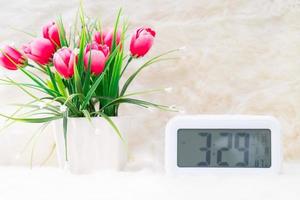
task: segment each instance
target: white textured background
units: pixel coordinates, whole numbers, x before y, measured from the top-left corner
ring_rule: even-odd
[[[144,97],[147,99],[171,105],[175,104],[181,109],[185,109],[187,114],[270,114],[278,118],[282,124],[284,137],[284,154],[286,160],[295,160],[300,159],[300,45],[300,0],[292,0],[167,0],[113,1],[85,0],[85,7],[88,14],[92,17],[100,17],[105,25],[111,26],[119,6],[123,7],[125,16],[130,20],[130,33],[134,28],[144,25],[148,25],[156,29],[157,35],[154,46],[147,58],[167,50],[184,46],[186,50],[177,55],[181,59],[158,64],[145,71],[132,88],[137,90],[173,86],[173,93],[166,93]],[[40,35],[42,25],[55,18],[58,14],[62,14],[64,22],[71,23],[78,7],[78,1],[13,0],[7,1],[0,0],[0,36],[1,44],[14,42],[16,46],[29,41],[30,37],[20,32],[13,30],[12,27]],[[163,165],[164,127],[166,121],[174,114],[140,110],[133,107],[123,107],[121,113],[125,115],[139,113],[139,120],[143,121],[137,125],[137,132],[130,134],[131,159],[128,165],[129,171],[148,167],[155,170],[161,170]],[[31,146],[22,154],[22,150],[37,126],[19,124],[14,126],[0,136],[0,164],[8,165],[15,164],[28,165],[31,151]],[[39,138],[34,153],[34,164],[39,165],[50,151],[53,143],[53,138],[49,130]],[[0,86],[0,103],[2,113],[13,108],[4,106],[9,103],[24,101],[26,95],[13,88]],[[11,75],[21,80],[22,76],[16,72]],[[55,155],[47,164],[55,165]],[[136,68],[143,60],[135,63],[131,68]]]

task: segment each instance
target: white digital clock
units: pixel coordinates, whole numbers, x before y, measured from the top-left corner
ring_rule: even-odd
[[[212,173],[261,173],[278,173],[280,169],[282,157],[281,152],[281,139],[280,124],[275,118],[267,116],[229,115],[197,115],[193,116],[179,116],[170,120],[166,127],[165,150],[165,166],[167,173],[176,174],[182,174],[191,173],[195,174]]]

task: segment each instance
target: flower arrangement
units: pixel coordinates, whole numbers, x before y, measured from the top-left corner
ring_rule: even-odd
[[[47,123],[53,120],[63,119],[64,132],[65,138],[67,133],[67,121],[68,117],[83,117],[90,119],[93,117],[102,117],[111,125],[121,138],[122,137],[117,127],[109,117],[118,116],[118,111],[120,104],[127,103],[147,108],[152,107],[164,110],[175,110],[170,107],[134,98],[134,96],[158,91],[160,90],[149,90],[131,93],[126,92],[128,88],[139,74],[143,70],[154,63],[171,59],[168,55],[176,50],[169,51],[160,55],[154,57],[147,61],[134,71],[121,86],[120,82],[130,63],[137,59],[146,55],[151,48],[156,35],[155,31],[148,27],[138,28],[131,36],[129,51],[125,48],[126,32],[128,28],[128,23],[120,23],[121,10],[119,11],[113,28],[109,29],[102,29],[99,20],[92,20],[86,17],[81,6],[78,12],[78,20],[71,28],[69,33],[67,33],[61,18],[42,27],[42,37],[34,38],[30,43],[23,45],[22,50],[6,45],[0,51],[0,65],[9,70],[19,70],[32,82],[19,82],[7,77],[0,79],[3,84],[16,86],[28,95],[34,99],[26,104],[19,104],[20,108],[11,116],[0,114],[10,120],[32,123]],[[33,91],[40,91],[41,97],[36,96]],[[21,110],[26,108],[30,111],[20,114]]]

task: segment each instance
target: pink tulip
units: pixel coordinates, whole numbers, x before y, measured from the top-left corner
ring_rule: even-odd
[[[150,49],[153,43],[154,38],[156,34],[152,29],[148,28],[139,28],[133,36],[132,36],[130,45],[130,49],[132,56],[139,57],[144,56]]]
[[[31,59],[39,64],[44,65],[50,62],[54,52],[55,52],[55,49],[53,45],[50,41],[50,40],[43,38],[37,38],[30,42],[30,43],[23,46],[23,50],[26,55]]]
[[[21,67],[25,66],[27,63],[27,58],[17,50],[14,48],[10,46],[6,45],[1,51],[0,49],[0,65],[10,70],[16,70]]]
[[[89,44],[87,45],[85,50],[84,61],[85,67],[87,70],[90,63],[90,67],[92,74],[97,75],[101,74],[103,71],[107,60],[109,55],[109,47],[106,45],[104,45],[98,44],[94,42],[95,43]]]
[[[77,55],[70,49],[66,47],[62,47],[64,48],[60,49],[54,54],[53,59],[54,66],[59,74],[63,76],[63,77],[67,79],[72,77],[74,73],[74,67],[75,61],[77,64]]]
[[[50,40],[53,45],[58,48],[62,46],[61,45],[59,35],[59,31],[55,23],[56,22],[51,22],[47,24],[43,27],[43,37]]]
[[[109,30],[105,30],[101,32],[96,32],[94,35],[94,41],[98,43],[99,44],[104,44],[108,46],[110,48],[112,48],[113,37],[114,33],[114,29],[107,29]],[[121,39],[121,31],[117,31],[116,40],[116,45],[118,45],[120,43]]]

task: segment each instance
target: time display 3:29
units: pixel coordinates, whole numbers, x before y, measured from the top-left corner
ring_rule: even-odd
[[[271,166],[271,132],[267,129],[178,129],[177,146],[177,165],[180,167],[226,167],[249,168],[267,168]]]

